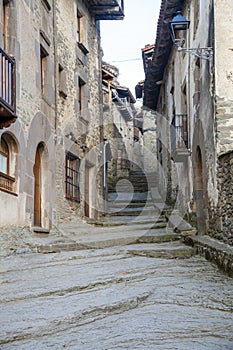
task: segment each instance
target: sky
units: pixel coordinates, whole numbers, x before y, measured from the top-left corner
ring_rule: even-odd
[[[146,44],[155,44],[157,24],[161,2],[161,0],[124,0],[125,16],[124,20],[108,21],[101,21],[101,45],[104,52],[103,60],[118,67],[120,71],[120,74],[118,80],[121,85],[129,87],[132,93],[135,95],[135,87],[137,83],[145,78],[142,59],[141,50]]]

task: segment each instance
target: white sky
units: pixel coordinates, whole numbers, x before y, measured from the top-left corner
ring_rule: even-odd
[[[113,64],[119,68],[120,74],[118,79],[121,85],[129,87],[132,93],[135,95],[135,87],[137,83],[145,78],[141,56],[141,50],[146,44],[155,44],[157,23],[161,2],[161,0],[124,0],[125,13],[125,17],[123,21],[101,21],[101,43],[104,53],[103,60]],[[140,58],[140,60],[121,62],[113,62],[116,61],[128,60]]]

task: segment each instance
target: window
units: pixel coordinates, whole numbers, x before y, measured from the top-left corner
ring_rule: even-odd
[[[6,6],[5,2],[3,2],[3,19],[2,17],[3,23],[3,42],[4,48],[6,51],[6,46],[7,30],[7,8],[6,10],[7,4]]]
[[[82,30],[81,26],[82,22],[81,20],[82,16],[78,10],[77,12],[77,42],[79,42],[80,44],[81,40],[81,30]]]
[[[50,0],[49,1],[47,0],[42,0],[42,3],[47,12],[50,12],[51,10]]]
[[[77,12],[77,41],[78,45],[81,50],[85,55],[89,52],[87,48],[88,47],[87,42],[87,34],[86,25],[87,27],[86,21],[86,17],[83,15],[81,13],[78,9]]]
[[[79,108],[80,114],[86,106],[85,105],[84,97],[85,97],[84,89],[85,87],[85,83],[80,77],[79,80],[79,91],[78,96]]]
[[[197,59],[195,65],[194,73],[194,77],[195,91],[193,97],[193,106],[198,106],[200,102],[200,86],[201,78],[200,63],[200,59]]]
[[[199,22],[200,16],[200,0],[196,0],[195,2],[194,0],[194,17],[193,15],[194,19],[194,40],[196,36],[196,35]]]
[[[9,151],[8,146],[4,139],[2,137],[0,147],[0,172],[5,173],[3,174],[8,174],[9,172]]]
[[[59,64],[59,92],[60,96],[64,97],[65,99],[67,96],[66,79],[66,75],[63,67]]]
[[[16,147],[15,143],[12,138],[8,135],[4,134],[6,135],[2,135],[0,142],[0,190],[7,192],[15,193],[14,192],[15,188],[15,178],[13,177],[14,173],[15,166],[16,160]]]
[[[68,152],[66,155],[66,159],[65,172],[66,172],[65,177],[65,188],[66,198],[73,201],[78,202],[80,202],[80,198],[79,179],[79,175],[80,159],[76,156]]]
[[[41,86],[41,90],[44,95],[46,92],[46,86],[47,82],[46,82],[48,78],[47,75],[47,64],[48,54],[45,49],[44,49],[42,45],[40,47],[40,70]]]

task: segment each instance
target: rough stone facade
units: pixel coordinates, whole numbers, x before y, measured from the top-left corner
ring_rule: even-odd
[[[156,111],[157,134],[158,140],[157,150],[158,158],[159,188],[164,197],[178,209],[185,216],[196,223],[200,234],[206,233],[232,244],[233,231],[232,226],[232,171],[233,129],[232,69],[232,51],[229,45],[233,36],[232,17],[232,4],[230,0],[222,2],[218,1],[195,0],[189,1],[175,1],[173,14],[170,9],[170,0],[162,1],[161,14],[158,25],[158,33],[155,45],[155,52],[146,74],[144,105]],[[178,52],[176,47],[166,40],[170,35],[168,23],[172,20],[175,10],[182,10],[182,14],[190,21],[190,26],[187,32],[184,47],[189,48],[213,47],[213,58],[209,60],[186,52]],[[166,58],[162,62],[162,52]],[[226,31],[228,36],[229,41],[225,39]],[[162,20],[166,15],[166,23]],[[156,85],[157,80],[160,85]]]
[[[123,178],[127,178],[130,170],[138,169],[142,167],[142,161],[141,144],[142,140],[141,133],[135,123],[135,118],[136,112],[134,104],[136,102],[129,89],[120,85],[117,79],[119,73],[116,67],[103,63],[103,99],[104,103],[103,126],[103,131],[104,139],[108,144],[108,148],[106,148],[107,166],[107,174],[108,190],[113,189],[118,181]]]
[[[8,174],[0,174],[0,197],[1,203],[0,226],[18,225],[39,228],[43,231],[47,231],[66,221],[81,221],[84,217],[95,218],[101,213],[102,177],[100,159],[103,137],[102,128],[101,59],[99,23],[91,9],[91,2],[84,0],[24,0],[20,1],[14,0],[6,1],[0,0],[0,47],[16,59],[16,107],[17,121],[7,128],[0,130],[1,149],[7,149],[8,155],[1,156],[1,170]],[[4,168],[4,162],[8,162],[8,169]]]

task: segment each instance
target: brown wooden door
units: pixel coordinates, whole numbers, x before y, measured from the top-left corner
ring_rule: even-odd
[[[84,213],[86,217],[89,217],[90,216],[89,201],[89,169],[86,165],[85,170],[85,202]]]
[[[41,158],[40,154],[39,149],[37,149],[36,154],[34,168],[34,225],[40,227],[41,225]]]

